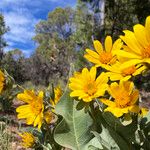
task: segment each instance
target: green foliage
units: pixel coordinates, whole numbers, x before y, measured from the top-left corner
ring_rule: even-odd
[[[68,95],[67,91],[63,96],[60,101],[56,107],[56,113],[57,113],[63,117],[62,119],[56,127],[55,129],[54,136],[56,142],[65,147],[70,148],[74,150],[81,149],[97,150],[98,149],[109,149],[107,150],[114,149],[120,150],[133,149],[133,150],[140,149],[148,149],[149,145],[149,138],[144,138],[149,136],[150,128],[148,121],[149,123],[149,114],[139,122],[138,123],[137,116],[133,116],[132,121],[133,122],[128,125],[123,125],[119,119],[115,117],[110,113],[106,112],[107,113],[102,113],[99,109],[98,107],[94,108],[92,117],[93,121],[91,119],[89,114],[85,113],[84,109],[78,111],[76,107],[78,102],[74,100]],[[91,134],[92,132],[95,137],[94,139],[92,135]],[[142,145],[140,144],[143,143]]]
[[[150,0],[141,0],[143,1],[139,0],[135,0],[135,4],[134,2],[135,6],[135,11],[139,20],[139,22],[144,23],[146,17],[150,15]]]
[[[55,59],[55,55],[59,55],[58,54],[60,50],[63,51],[61,54],[70,49],[63,49],[65,48],[69,46],[69,47],[71,46],[69,38],[73,31],[72,20],[74,16],[74,12],[71,8],[67,7],[69,8],[57,8],[53,11],[48,14],[48,17],[46,21],[42,21],[37,24],[36,27],[36,35],[33,39],[37,42],[39,43],[39,45],[37,49],[37,51],[43,55],[47,59]],[[52,57],[54,58],[51,58]]]
[[[3,55],[3,58],[1,62],[1,68],[5,69],[10,75],[11,76],[19,83],[22,83],[25,79],[26,78],[25,75],[25,70],[23,62],[24,62],[24,56],[21,50],[17,49],[13,49],[15,50],[12,50],[8,52]]]
[[[90,11],[86,4],[87,3],[85,3],[78,1],[77,8],[76,6],[75,20],[74,18],[75,29],[76,29],[73,35],[73,39],[78,46],[80,46],[80,50],[82,51],[88,46],[86,45],[90,46],[92,43],[92,36],[94,36],[94,17],[92,13]],[[88,42],[91,41],[90,43]]]
[[[62,116],[63,118],[59,124],[57,126],[55,130],[54,137],[56,142],[65,147],[70,148],[74,150],[87,150],[90,142],[93,137],[91,133],[90,134],[90,129],[92,124],[92,120],[89,115],[84,112],[84,110],[77,111],[76,108],[76,106],[77,102],[71,98],[70,98],[68,90],[62,97],[56,107],[56,113]]]
[[[3,56],[3,48],[7,46],[6,40],[5,42],[3,35],[4,37],[4,34],[10,30],[8,29],[10,28],[6,27],[3,14],[0,13],[0,63]]]
[[[118,35],[122,34],[122,30],[123,30],[127,29],[132,30],[132,26],[137,23],[138,23],[138,19],[136,14],[135,11],[135,0],[115,0],[109,1],[107,0],[105,6],[105,35],[107,34],[111,35],[114,39],[118,38]]]
[[[69,66],[70,62],[73,62],[76,57],[72,57],[77,53],[74,50],[75,45],[73,40],[71,40],[71,36],[74,31],[73,21],[72,21],[74,17],[74,10],[68,7],[69,8],[57,8],[52,12],[49,13],[46,21],[42,21],[37,24],[36,27],[36,35],[33,39],[37,42],[39,46],[37,48],[35,53],[32,58],[33,65],[34,71],[37,75],[38,73],[46,83],[45,82],[46,87],[49,83],[49,80],[50,76],[54,79],[61,78],[67,76],[67,71],[69,70]],[[41,68],[41,70],[38,69]]]
[[[0,42],[1,46],[0,44],[1,47],[0,48],[3,48],[3,46],[6,46],[5,40],[4,42],[2,37],[7,31],[8,33],[9,29],[10,28],[6,27],[3,14],[1,12],[0,14],[0,36],[1,44]]]

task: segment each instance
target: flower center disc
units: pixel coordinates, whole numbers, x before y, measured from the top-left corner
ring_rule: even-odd
[[[42,110],[42,106],[40,102],[38,101],[36,101],[31,104],[31,109],[35,115],[38,115]]]
[[[136,71],[136,67],[134,66],[130,66],[132,67],[125,68],[122,72],[123,76],[131,75]]]
[[[101,53],[99,58],[101,63],[105,64],[109,64],[111,61],[113,57],[111,53],[109,52],[103,52]]]
[[[84,89],[85,93],[86,93],[91,96],[92,95],[95,93],[97,88],[96,89],[96,85],[95,82],[91,82],[87,84]]]
[[[128,105],[130,102],[130,97],[127,92],[123,91],[124,92],[118,91],[118,94],[115,98],[115,102],[117,106],[118,107],[123,108],[127,106],[128,106]]]
[[[142,53],[142,57],[145,58],[150,58],[150,44],[149,46],[143,49]]]

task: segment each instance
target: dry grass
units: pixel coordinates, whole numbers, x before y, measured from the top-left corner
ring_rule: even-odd
[[[8,127],[6,123],[2,122],[0,122],[0,150],[12,150],[12,147],[11,143],[13,139],[12,133],[8,131]]]

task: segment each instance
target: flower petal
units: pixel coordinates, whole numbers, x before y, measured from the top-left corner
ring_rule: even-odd
[[[111,107],[115,107],[116,105],[113,101],[106,99],[100,99],[100,101],[106,105]]]
[[[102,84],[104,84],[108,82],[108,77],[106,73],[103,72],[97,77],[96,82],[97,85]]]
[[[145,27],[142,25],[138,24],[134,26],[134,33],[138,41],[142,46],[143,48],[147,48],[145,47],[149,46],[149,44],[147,40],[146,35]]]
[[[121,70],[125,69],[132,66],[143,62],[142,60],[136,59],[132,59],[128,61],[123,63],[120,67]]]
[[[99,55],[95,52],[93,50],[87,49],[86,48],[86,52],[91,56],[94,58],[99,59]]]
[[[101,64],[100,60],[93,57],[88,54],[85,54],[84,57],[85,58],[89,61],[95,64]]]
[[[150,17],[149,15],[146,19],[145,27],[146,31],[146,36],[149,43],[150,41]]]
[[[139,97],[139,91],[138,90],[134,90],[131,95],[131,105],[135,104],[137,101]]]
[[[114,51],[117,51],[121,49],[123,44],[124,43],[120,40],[122,39],[119,39],[114,42],[111,52],[112,50],[112,54]]]
[[[95,50],[96,50],[100,55],[102,51],[103,53],[103,47],[100,41],[96,40],[93,41],[95,42],[93,42]]]
[[[132,51],[129,51],[138,55],[139,54],[141,54],[141,51],[142,47],[137,40],[134,33],[128,30],[126,30],[122,32],[126,33],[125,34],[125,36],[120,36],[120,37],[127,45],[130,49]]]
[[[108,107],[103,111],[107,111],[111,112],[114,116],[119,117],[121,117],[124,113],[120,110],[122,109],[112,107]]]
[[[93,81],[95,81],[96,75],[96,67],[92,67],[90,70],[90,74],[92,82]]]
[[[105,50],[106,52],[110,52],[112,48],[112,40],[111,36],[107,36],[105,40]]]
[[[129,111],[135,113],[139,113],[140,109],[138,105],[132,105],[129,107]]]
[[[121,50],[119,51],[117,51],[116,54],[117,56],[129,58],[132,59],[130,58],[135,59],[141,59],[141,56],[134,53]],[[132,64],[131,63],[131,65],[132,65]]]

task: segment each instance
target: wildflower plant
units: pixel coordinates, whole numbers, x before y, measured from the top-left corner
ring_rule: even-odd
[[[31,134],[26,131],[19,135],[22,137],[22,144],[24,147],[28,147],[36,149],[59,150],[66,148],[74,150],[88,150],[109,149],[107,150],[115,149],[119,150],[136,149],[148,150],[150,146],[150,113],[148,108],[141,105],[142,101],[142,97],[140,96],[140,92],[134,84],[134,76],[141,76],[149,71],[150,55],[150,16],[147,16],[145,26],[139,24],[134,26],[134,31],[124,30],[125,35],[122,35],[113,43],[111,36],[107,36],[104,42],[104,47],[102,42],[95,40],[93,41],[95,50],[87,49],[86,48],[84,57],[92,63],[92,67],[88,68],[84,67],[81,71],[74,71],[71,66],[68,82],[65,89],[63,91],[60,86],[56,87],[52,86],[52,90],[48,89],[39,91],[26,89],[23,89],[18,92],[17,99],[25,103],[17,107],[16,110],[18,119],[25,120],[26,124],[30,127],[35,134]],[[6,79],[4,73],[0,72],[0,93],[5,92]],[[99,70],[103,70],[100,73]]]
[[[140,105],[142,100],[139,91],[134,84],[134,77],[147,72],[148,68],[150,48],[149,50],[149,38],[150,34],[149,30],[150,26],[150,17],[147,17],[145,27],[141,25],[134,25],[134,33],[130,31],[125,31],[125,35],[121,37],[113,43],[111,37],[107,36],[104,43],[105,50],[99,40],[94,40],[94,47],[96,51],[87,48],[84,57],[95,65],[89,69],[85,68],[80,72],[75,72],[69,79],[68,87],[61,99],[56,108],[56,113],[63,117],[62,121],[57,126],[55,130],[54,138],[57,143],[63,146],[74,150],[101,149],[119,149],[123,150],[130,149],[147,149],[150,147],[148,137],[149,129],[149,109]],[[99,73],[98,68],[102,68],[103,71]]]
[[[75,71],[74,77],[71,77],[70,79],[69,88],[73,90],[70,95],[72,97],[78,97],[78,99],[82,99],[85,102],[89,102],[93,100],[93,99],[98,97],[103,96],[108,86],[107,84],[108,80],[108,77],[103,73],[96,78],[96,67],[92,67],[89,72],[87,68],[84,68],[82,71],[82,73],[76,73]]]
[[[20,106],[15,110],[18,112],[18,119],[23,119],[24,117],[27,121],[25,122],[29,125],[32,124],[35,126],[33,127],[38,126],[39,130],[41,128],[43,119],[44,117],[43,110],[44,112],[43,98],[44,94],[41,90],[37,96],[34,91],[26,90],[25,89],[24,93],[21,93],[17,95],[17,98],[20,100],[25,102],[26,103],[28,104]]]
[[[116,57],[117,59],[115,51],[117,51],[121,49],[122,45],[122,41],[119,39],[114,42],[114,43],[113,45],[111,36],[107,36],[105,40],[104,46],[105,44],[105,50],[103,47],[100,41],[96,40],[94,40],[93,45],[94,43],[94,47],[96,51],[96,52],[92,50],[88,49],[86,49],[86,53],[87,52],[84,56],[85,58],[96,65],[97,67],[100,66],[104,68],[107,66],[114,64],[117,60]]]
[[[13,107],[12,109],[13,100],[16,96],[20,89],[18,85],[16,84],[15,83],[14,79],[8,74],[6,70],[2,70],[1,68],[0,73],[0,110],[1,112],[5,112],[9,111],[10,112],[14,112]]]

